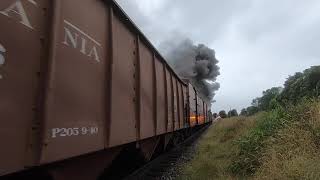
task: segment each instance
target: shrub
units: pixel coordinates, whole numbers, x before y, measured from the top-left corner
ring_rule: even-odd
[[[289,105],[285,108],[278,106],[271,111],[264,114],[257,122],[257,126],[250,131],[247,135],[239,139],[236,143],[239,147],[239,151],[236,157],[233,162],[235,162],[229,167],[232,173],[243,176],[253,175],[261,165],[263,161],[261,160],[263,152],[267,145],[266,140],[270,137],[274,136],[278,131],[278,130],[289,126],[294,122],[298,121],[302,122],[312,118],[309,112],[310,108],[314,105],[314,100],[304,100],[298,105]]]
[[[230,168],[233,173],[244,176],[247,175],[252,175],[261,164],[259,160],[261,153],[262,148],[263,150],[264,144],[264,140],[268,137],[272,135],[276,130],[285,124],[286,120],[286,116],[283,109],[279,108],[267,113],[263,114],[257,122],[257,126],[253,129],[245,136],[241,138],[236,142],[240,149],[238,154]]]
[[[232,109],[234,110],[230,110],[228,113],[228,117],[233,117],[238,116],[238,113],[236,109]]]
[[[240,115],[243,116],[247,116],[248,114],[248,113],[247,111],[244,107],[241,111]]]
[[[284,128],[279,130],[273,137],[265,141],[266,147],[261,159],[262,165],[256,173],[254,177],[256,179],[320,179],[320,154],[319,150],[320,132],[320,104],[313,100],[305,102],[305,107],[301,106],[294,111],[298,112],[303,110],[304,114],[294,114],[295,121]]]
[[[223,110],[219,112],[219,116],[222,118],[227,118],[227,116],[226,111]]]

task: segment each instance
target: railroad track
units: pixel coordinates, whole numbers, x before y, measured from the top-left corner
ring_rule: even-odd
[[[175,164],[183,154],[188,149],[194,144],[196,140],[198,140],[201,135],[206,131],[209,126],[205,126],[196,133],[187,139],[183,142],[179,144],[174,148],[156,158],[133,173],[123,179],[126,180],[155,180],[160,179],[169,168],[175,165]]]

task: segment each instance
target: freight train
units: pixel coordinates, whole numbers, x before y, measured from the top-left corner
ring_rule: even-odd
[[[205,126],[211,122],[211,114],[207,104],[199,97],[194,87],[189,83],[179,78],[161,55],[118,5],[114,0],[1,0],[0,5],[0,118],[1,122],[0,131],[0,176],[10,177],[14,176],[37,175],[54,179],[95,179],[112,166],[114,161],[128,152],[131,146],[147,161],[153,158],[157,152],[165,150],[168,145],[181,140],[193,133],[194,129]]]

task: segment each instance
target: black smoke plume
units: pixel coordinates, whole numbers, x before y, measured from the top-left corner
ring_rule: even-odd
[[[199,93],[199,96],[210,105],[213,103],[213,99],[216,91],[220,88],[220,84],[216,82],[217,76],[220,75],[218,61],[215,56],[215,51],[202,44],[196,45],[189,39],[185,39],[183,40],[179,40],[167,41],[161,44],[160,45],[160,49],[168,61],[168,62],[181,78],[189,80]]]

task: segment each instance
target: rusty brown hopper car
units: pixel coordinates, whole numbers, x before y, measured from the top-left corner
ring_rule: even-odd
[[[5,175],[22,171],[45,165],[55,177],[69,177],[62,173],[69,174],[92,170],[97,172],[106,168],[117,155],[123,146],[130,143],[137,143],[141,149],[149,155],[159,141],[155,138],[207,122],[206,114],[208,110],[191,85],[182,81],[170,67],[165,60],[121,9],[114,1],[87,0],[0,0],[0,22],[1,26],[0,41],[0,140],[1,144],[0,153],[0,175]],[[80,165],[78,169],[74,170],[75,164]]]

